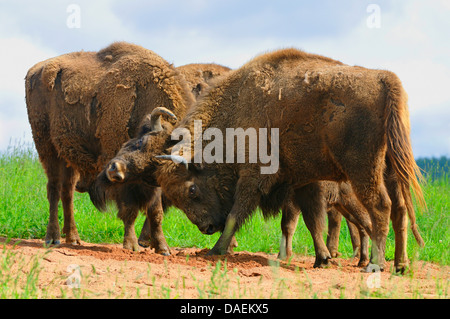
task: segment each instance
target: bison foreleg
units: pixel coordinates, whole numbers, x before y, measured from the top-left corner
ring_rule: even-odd
[[[328,226],[327,241],[326,245],[330,253],[332,258],[337,258],[340,254],[338,251],[339,242],[339,238],[341,226],[342,216],[333,206],[327,211],[328,221]]]
[[[155,249],[155,252],[164,255],[170,255],[170,250],[163,233],[162,226],[162,222],[164,214],[160,195],[158,195],[156,200],[154,204],[150,206],[147,210],[147,217],[144,224],[138,241],[141,246],[145,247],[149,247]]]
[[[239,179],[236,189],[233,206],[226,220],[223,232],[216,244],[208,253],[208,255],[222,255],[226,254],[236,232],[244,222],[251,215],[258,205],[259,201],[261,197],[258,190],[258,180],[244,176]]]
[[[292,254],[292,241],[295,230],[297,226],[300,213],[300,209],[294,205],[290,199],[282,208],[282,217],[281,221],[282,237],[280,244],[280,248],[278,256],[278,260],[279,259],[285,260],[290,258]]]
[[[235,215],[231,213],[229,213],[231,214],[227,217],[224,230],[218,241],[217,241],[215,245],[208,253],[208,255],[224,255],[228,252],[228,248],[230,245],[234,237],[235,233],[238,229],[236,217],[232,215]]]
[[[139,247],[134,225],[139,211],[138,209],[132,208],[128,209],[124,207],[119,207],[118,217],[124,222],[124,235],[123,248],[128,249],[134,251],[139,251]]]

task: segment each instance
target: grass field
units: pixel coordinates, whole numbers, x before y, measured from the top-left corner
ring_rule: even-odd
[[[0,154],[0,236],[12,238],[44,238],[48,219],[48,202],[46,196],[46,177],[32,145],[22,145],[18,142],[17,145]],[[429,180],[423,188],[428,207],[427,211],[416,210],[417,222],[426,244],[424,248],[419,248],[410,232],[408,240],[408,254],[410,258],[434,262],[444,265],[449,265],[450,229],[449,225],[450,209],[450,183],[448,174],[444,173],[437,179]],[[90,201],[88,195],[76,193],[74,202],[75,218],[80,236],[83,241],[95,243],[121,243],[123,239],[123,224],[116,216],[116,210],[113,206],[105,213],[98,212]],[[271,252],[278,252],[280,234],[280,216],[265,221],[258,211],[253,217],[237,234],[239,246],[236,250]],[[201,234],[182,212],[170,207],[163,222],[163,230],[170,247],[189,247],[212,248],[220,234],[209,236]],[[313,243],[304,223],[300,220],[295,234],[293,246],[294,252],[307,255],[314,255]],[[349,234],[346,224],[342,223],[339,251],[346,257],[350,257],[353,253]],[[388,235],[386,257],[389,260],[394,258],[394,239],[392,228]],[[137,221],[136,228],[138,235],[145,218],[141,215]],[[61,230],[63,224],[62,209],[60,204],[60,220]],[[433,166],[434,171],[439,171],[439,167]]]

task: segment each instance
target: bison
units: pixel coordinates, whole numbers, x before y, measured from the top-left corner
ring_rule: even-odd
[[[326,248],[322,238],[324,212],[319,210],[315,207],[302,205],[305,222],[313,237],[317,254],[315,266],[318,267],[326,264],[328,259],[338,254],[337,249],[339,236],[341,212],[346,216],[350,231],[355,254],[359,256],[361,250],[360,264],[364,264],[367,259],[367,233],[362,229],[353,225],[358,222],[352,215],[346,214],[345,208],[334,208],[339,204],[337,198],[344,198],[335,191],[336,187],[329,187],[322,192],[328,192],[327,199],[329,226],[329,235]],[[158,185],[152,174],[154,170],[147,167],[145,174],[142,167],[138,167],[135,163],[142,163],[151,158],[158,149],[156,145],[160,145],[164,142],[157,143],[153,142],[152,147],[143,147],[143,136],[147,131],[144,123],[141,134],[124,144],[122,148],[110,162],[105,170],[100,174],[95,188],[101,193],[105,193],[105,189],[113,189],[118,182],[122,186],[130,183],[134,188],[140,181],[147,185]],[[200,93],[205,91],[216,78],[227,73],[230,69],[219,65],[211,64],[190,64],[177,68],[186,78],[194,94],[198,99]],[[280,251],[279,258],[289,258],[292,252],[292,235],[295,230],[300,210],[299,205],[289,202],[284,205],[282,224],[283,237]],[[141,246],[149,246],[150,229],[148,218],[143,227],[138,241]],[[102,200],[98,195],[92,200],[100,210],[105,205],[104,196]],[[234,239],[228,248],[228,252],[232,252],[233,248],[238,245]],[[170,201],[163,197],[163,210],[170,205]],[[158,139],[163,142],[167,137],[169,132],[165,132]],[[364,224],[368,225],[366,218],[359,216]],[[133,191],[140,196],[145,197],[141,192]],[[350,205],[346,203],[341,201],[342,205]],[[351,210],[351,206],[346,208]],[[349,222],[349,218],[353,223]]]
[[[122,173],[125,161],[116,159],[123,154],[133,154],[135,160],[126,164],[128,167],[133,166],[138,168],[143,159],[136,159],[135,154],[140,152],[143,145],[146,151],[150,151],[164,144],[166,137],[171,131],[171,123],[161,123],[161,117],[157,117],[154,124],[152,121],[154,117],[148,116],[142,122],[137,134],[131,139],[122,145],[121,149],[111,161],[105,165],[89,192],[92,201],[99,210],[105,210],[107,199],[112,197],[116,202],[119,208],[119,217],[126,222],[129,230],[126,234],[133,238],[132,247],[127,247],[138,251],[138,245],[155,248],[156,251],[166,255],[170,253],[162,231],[162,224],[163,213],[171,203],[162,195],[156,183],[152,178],[148,179],[134,178]],[[176,68],[192,93],[196,96],[206,89],[214,78],[226,73],[231,69],[215,64],[190,64]],[[145,210],[147,206],[147,212],[157,211],[158,213],[148,214],[138,240],[136,241],[134,229],[134,223],[138,214],[139,210]],[[167,109],[158,107],[160,114],[166,114],[167,118],[174,117]],[[114,196],[108,195],[114,192]],[[156,124],[157,129],[153,128]]]
[[[367,229],[373,242],[368,271],[372,264],[384,270],[386,238],[391,214],[396,238],[395,268],[402,271],[406,265],[407,214],[414,216],[410,193],[411,186],[420,205],[425,206],[419,180],[421,176],[413,156],[410,139],[410,128],[407,96],[398,77],[392,72],[347,65],[332,59],[294,49],[285,49],[260,55],[240,68],[230,73],[206,93],[176,127],[193,135],[189,147],[194,155],[184,154],[184,161],[178,154],[171,154],[177,141],[167,141],[164,155],[152,158],[150,166],[157,169],[156,178],[165,195],[176,206],[183,210],[191,221],[204,233],[223,232],[210,254],[225,254],[234,235],[258,205],[266,215],[278,212],[293,188],[294,193],[306,185],[320,181],[349,182],[356,197],[371,217],[372,229]],[[199,120],[202,133],[211,128],[225,133],[227,129],[260,130],[258,146],[265,145],[267,150],[268,139],[275,164],[267,167],[267,158],[244,161],[197,161],[195,131]],[[236,145],[219,146],[215,143],[216,152],[220,154],[236,154]],[[244,154],[249,158],[255,145],[247,143]],[[200,152],[208,145],[208,139],[204,139]],[[415,220],[411,219],[412,228],[416,227]]]
[[[38,63],[29,70],[26,76],[26,99],[28,115],[36,148],[48,179],[47,188],[47,195],[50,206],[50,216],[45,239],[46,244],[60,244],[60,231],[58,221],[58,201],[62,200],[64,215],[64,229],[67,243],[80,244],[80,238],[75,224],[73,212],[73,194],[75,190],[97,195],[94,182],[99,173],[125,142],[139,134],[142,127],[154,135],[159,131],[171,128],[194,102],[194,98],[183,76],[169,63],[152,51],[136,45],[124,42],[116,42],[97,52],[76,52],[63,55]],[[152,245],[158,252],[167,253],[168,247],[161,229],[162,207],[158,189],[154,187],[141,188],[132,186],[124,188],[119,187],[103,195],[116,201],[119,210],[118,215],[123,221],[125,227],[124,248],[138,249],[133,217],[141,209],[146,210],[151,226]],[[164,114],[169,114],[167,122],[162,125],[159,117]],[[167,108],[156,108],[163,105]]]

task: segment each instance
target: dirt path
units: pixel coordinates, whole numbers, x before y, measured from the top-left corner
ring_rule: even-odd
[[[133,252],[122,249],[121,245],[84,243],[80,246],[63,245],[49,249],[43,248],[41,240],[11,240],[3,251],[4,256],[8,250],[13,253],[17,261],[11,271],[19,271],[27,276],[33,260],[39,260],[40,269],[38,285],[43,297],[132,298],[200,298],[310,298],[316,296],[320,298],[364,298],[368,297],[395,298],[410,298],[414,297],[433,298],[448,298],[449,267],[418,261],[411,266],[412,272],[402,276],[393,275],[388,271],[375,274],[364,274],[356,265],[358,260],[333,259],[327,269],[316,269],[312,268],[314,257],[296,256],[289,263],[277,261],[276,255],[261,253],[238,252],[233,255],[219,258],[206,256],[206,251],[194,248],[172,248],[172,256],[161,256],[148,249],[143,249],[139,252]],[[387,269],[393,266],[390,261]],[[0,242],[4,244],[5,240],[0,238]]]

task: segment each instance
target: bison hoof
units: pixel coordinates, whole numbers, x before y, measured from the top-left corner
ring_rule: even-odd
[[[168,246],[161,246],[155,247],[151,246],[151,248],[155,248],[154,249],[157,254],[160,254],[164,256],[170,256],[170,248],[169,250]]]
[[[396,265],[395,268],[396,274],[398,274],[403,275],[407,269],[407,266],[405,265]]]
[[[81,245],[81,241],[79,237],[77,236],[73,237],[66,237],[66,240],[65,240],[67,244],[74,245]]]
[[[341,256],[342,254],[336,251],[337,252],[332,252],[330,253],[332,258],[337,258]]]
[[[150,247],[150,241],[144,240],[139,240],[138,243],[141,247],[146,248]]]
[[[54,239],[46,239],[45,241],[45,245],[47,246],[54,245],[60,245],[60,240]]]
[[[207,256],[208,256],[225,255],[227,251],[226,250],[222,250],[215,248],[211,249],[207,254]]]
[[[134,243],[124,242],[123,244],[123,248],[129,250],[137,252],[140,250],[139,246],[136,241],[136,243]]]
[[[358,263],[357,267],[361,267],[360,268],[368,266],[369,259],[360,259]]]
[[[329,259],[331,259],[331,256],[326,256],[328,257],[316,257],[316,259],[313,267],[316,268],[324,268],[328,266],[329,264]]]
[[[367,266],[360,271],[367,273],[371,273],[382,272],[384,269],[384,267],[382,267],[379,265],[371,263],[370,262]]]

